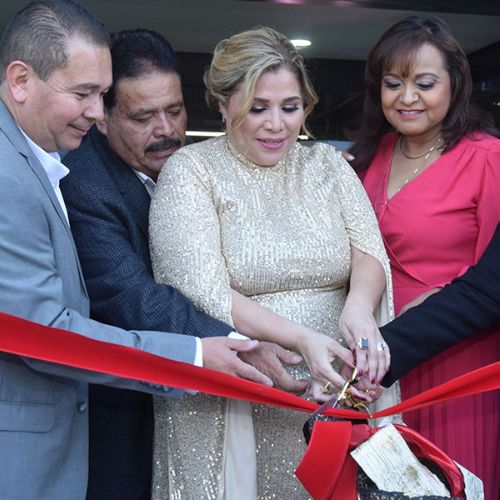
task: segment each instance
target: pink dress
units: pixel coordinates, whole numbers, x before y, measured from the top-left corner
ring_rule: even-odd
[[[500,216],[500,140],[487,136],[474,140],[464,138],[391,198],[387,200],[387,182],[394,146],[398,136],[393,133],[384,137],[370,166],[362,175],[363,183],[373,204],[391,263],[396,314],[407,303],[427,290],[444,285],[464,273],[467,268],[478,260],[492,236]],[[454,459],[480,477],[484,482],[486,499],[497,500],[500,487],[500,393],[496,391],[452,401],[406,414],[404,419],[407,424],[427,437],[443,449]],[[477,334],[445,351],[412,371],[401,379],[402,398],[406,399],[452,378],[500,359],[500,335],[493,331]]]

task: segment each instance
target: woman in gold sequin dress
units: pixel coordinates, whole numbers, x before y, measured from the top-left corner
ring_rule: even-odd
[[[337,375],[330,366],[337,341],[343,341],[353,350],[359,337],[370,337],[370,351],[355,349],[357,364],[375,384],[383,375],[390,359],[375,324],[374,311],[378,309],[386,321],[393,316],[389,265],[371,206],[359,181],[340,153],[324,143],[306,147],[295,142],[306,118],[317,101],[299,54],[285,37],[266,27],[238,34],[218,45],[210,68],[205,75],[208,101],[219,109],[228,128],[226,136],[185,147],[171,157],[159,176],[150,216],[151,253],[156,280],[175,286],[205,312],[236,326],[254,338],[272,340],[300,353],[306,362],[290,369],[295,378],[311,378],[310,395],[319,400],[329,397],[320,391],[327,380],[334,382]],[[180,401],[160,399],[155,402],[155,465],[153,491],[155,499],[297,499],[309,497],[293,474],[305,450],[301,429],[306,416],[297,412],[197,394]],[[379,400],[389,404],[396,402],[395,390],[388,390]]]

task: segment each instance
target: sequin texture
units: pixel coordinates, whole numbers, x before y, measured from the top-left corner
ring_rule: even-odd
[[[340,154],[328,145],[318,144],[308,147],[296,144],[280,163],[272,167],[260,167],[251,163],[232,149],[225,136],[185,147],[170,158],[160,174],[150,213],[151,254],[156,281],[173,285],[193,301],[197,307],[231,325],[231,287],[286,317],[340,340],[338,321],[345,299],[350,270],[350,244],[374,256],[383,264],[388,280],[388,304],[392,304],[389,265],[373,211],[359,180]],[[224,471],[225,402],[219,398],[198,395],[185,397],[182,401],[158,398],[155,402],[155,453],[154,494],[156,499],[218,499],[224,496]],[[303,413],[253,404],[258,499],[288,498],[299,499],[309,497],[293,474],[305,450],[301,429],[306,417]],[[308,377],[307,367],[303,365],[289,370],[295,378]]]

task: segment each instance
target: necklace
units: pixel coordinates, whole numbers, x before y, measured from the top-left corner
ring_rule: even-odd
[[[386,165],[384,174],[380,177],[374,201],[374,210],[379,220],[384,209],[392,198],[404,188],[410,181],[414,179],[421,170],[428,166],[428,161],[434,151],[444,149],[446,145],[441,143],[441,138],[426,152],[418,157],[411,157],[404,152],[402,146],[402,136],[400,136],[395,145],[391,156],[388,160]],[[393,167],[393,164],[395,160],[395,154],[398,147],[404,157],[408,159],[424,159],[407,177],[392,194],[389,199],[388,193],[384,198],[384,187],[386,187],[388,183],[388,177]]]
[[[424,162],[428,160],[432,153],[437,150],[444,148],[444,144],[442,144],[442,140],[440,136],[434,144],[426,151],[422,155],[413,156],[409,155],[405,150],[404,145],[404,136],[401,136],[399,140],[399,148],[404,157],[410,160],[416,160],[424,158]]]
[[[398,144],[401,152],[405,158],[412,160],[423,159],[421,163],[414,169],[397,189],[394,193],[393,196],[403,189],[410,181],[414,179],[421,170],[428,166],[427,162],[433,153],[434,151],[438,151],[446,146],[444,145],[440,136],[437,140],[424,154],[414,157],[407,155],[403,148],[403,136],[401,136]],[[394,162],[394,156],[392,160]]]
[[[416,176],[423,167],[425,164],[428,157],[426,157],[426,159],[422,164],[415,168],[412,172],[404,181],[398,188],[394,193],[393,196],[399,192],[404,187]]]

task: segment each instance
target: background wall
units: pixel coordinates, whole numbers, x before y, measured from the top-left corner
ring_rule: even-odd
[[[210,55],[217,42],[237,32],[259,25],[269,25],[292,38],[306,38],[311,40],[312,46],[302,50],[321,100],[309,122],[311,130],[318,139],[345,139],[357,125],[362,102],[364,62],[370,48],[387,27],[408,15],[417,14],[438,15],[448,22],[469,57],[474,80],[474,97],[479,104],[494,114],[496,121],[500,127],[500,1],[417,0],[409,1],[331,0],[81,0],[85,5],[100,18],[111,31],[143,27],[161,32],[178,52],[183,65],[185,80],[185,97],[190,119],[189,128],[208,131],[220,130],[219,114],[206,110],[202,77],[204,69],[210,62]],[[0,6],[0,30],[2,30],[10,17],[27,2],[23,0],[4,0]]]

